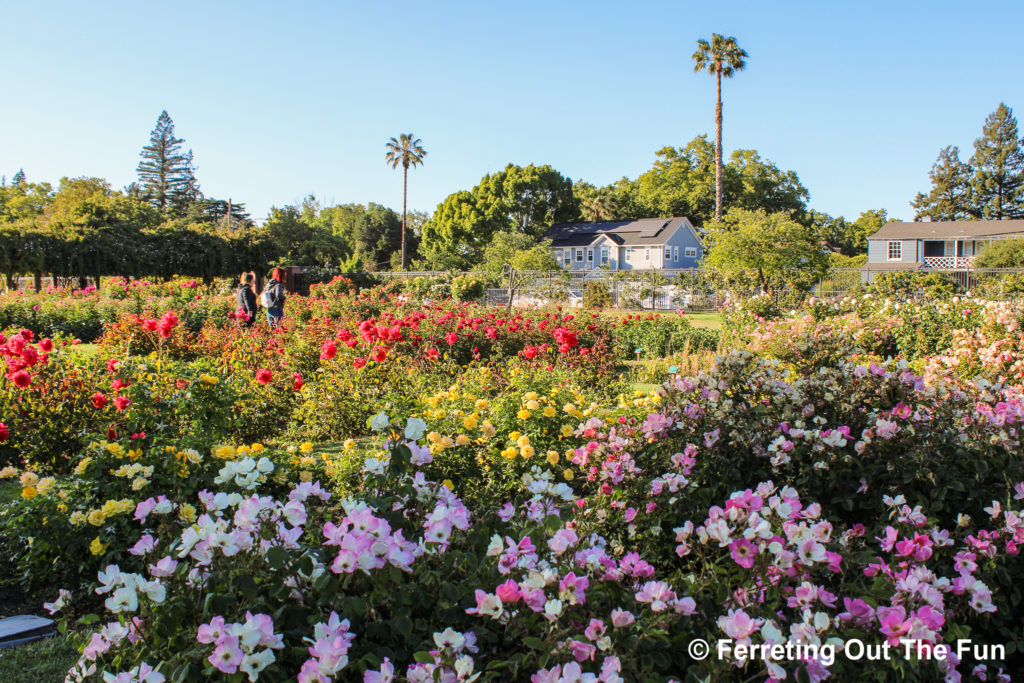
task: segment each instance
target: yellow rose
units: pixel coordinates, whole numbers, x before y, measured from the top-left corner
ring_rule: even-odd
[[[533,411],[538,410],[540,406],[539,405],[538,401],[534,400],[528,400],[525,406],[528,410]]]
[[[0,470],[0,479],[12,478],[17,475],[17,469],[12,466],[6,466]]]
[[[212,448],[211,452],[214,457],[223,460],[231,460],[235,458],[236,454],[235,448],[229,445],[220,445]]]
[[[508,435],[510,440],[515,441],[522,435],[519,431],[513,431]]]
[[[466,417],[463,421],[463,427],[467,430],[474,430],[478,425],[478,420],[475,415],[471,415]]]
[[[536,453],[533,447],[529,445],[521,447],[520,451],[523,458],[527,459],[531,457]]]
[[[347,453],[352,451],[355,445],[355,440],[351,438],[344,440],[342,445],[343,451]]]
[[[563,437],[569,437],[573,435],[574,429],[571,425],[564,425],[560,428],[560,432]]]
[[[306,471],[301,471],[299,477],[301,482],[311,482],[313,477],[312,472]]]
[[[517,456],[517,452],[515,448],[506,448],[505,450],[501,451],[500,455],[507,459],[513,459]]]
[[[85,514],[80,511],[76,511],[69,516],[69,521],[72,525],[76,526],[84,524],[87,520]]]
[[[220,380],[216,377],[205,373],[200,376],[201,383],[211,386],[216,385]]]
[[[528,420],[531,416],[531,411],[524,409],[520,409],[517,414],[517,418],[521,420]]]
[[[556,417],[557,413],[556,409],[553,406],[549,405],[544,408],[543,413],[544,417],[551,418]]]
[[[572,480],[574,475],[571,469],[566,469],[563,473],[563,477],[567,480]]]
[[[123,447],[119,444],[115,443],[105,443],[104,447],[107,452],[115,457],[119,458],[124,456],[124,451]]]
[[[91,553],[95,556],[101,555],[105,552],[109,545],[109,543],[102,543],[97,536],[90,544],[89,548]]]
[[[474,403],[476,410],[485,410],[490,406],[489,401],[483,399],[479,399]]]
[[[57,506],[58,511],[62,513],[66,513],[67,511],[67,506],[63,503],[59,503]]]
[[[139,491],[150,483],[148,480],[142,477],[137,477],[132,481],[131,488],[134,491]]]
[[[127,451],[127,457],[133,461],[138,459],[142,454],[142,449],[135,449]]]
[[[32,472],[24,472],[21,476],[19,480],[22,487],[32,487],[36,485],[39,480],[38,475]]]
[[[300,444],[299,449],[301,453],[310,453],[313,449],[313,444],[307,441]]]
[[[449,479],[445,479],[441,484],[450,490],[453,490],[454,488],[453,482]]]
[[[257,453],[261,452],[265,450],[265,446],[257,441],[256,443],[251,444],[250,449],[253,453]]]
[[[46,494],[54,485],[56,481],[54,477],[44,477],[38,482],[37,487],[38,493],[42,495]]]
[[[95,510],[90,510],[86,518],[89,523],[94,526],[100,526],[104,523],[106,516],[101,509],[93,509]]]
[[[184,503],[180,505],[178,514],[179,518],[187,523],[193,523],[196,519],[196,511],[195,507],[188,503]]]
[[[552,465],[556,465],[558,462],[560,457],[558,452],[554,450],[547,451],[547,461]]]
[[[522,435],[516,439],[516,444],[521,448],[530,444],[530,438],[526,435]]]
[[[481,432],[483,436],[489,439],[493,437],[496,433],[496,428],[489,422],[485,422],[481,428]]]
[[[30,499],[34,498],[37,494],[37,489],[33,486],[27,486],[22,489],[21,497],[25,499]]]
[[[467,445],[472,442],[467,435],[463,434],[459,434],[456,438],[456,444],[459,446],[463,446]]]

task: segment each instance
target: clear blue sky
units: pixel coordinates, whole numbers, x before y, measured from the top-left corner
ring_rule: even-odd
[[[1024,115],[1020,44],[1023,2],[558,2],[207,2],[6,2],[0,11],[0,93],[0,171],[9,177],[22,166],[31,180],[58,181],[61,176],[101,176],[119,188],[134,180],[138,155],[162,108],[168,110],[195,156],[201,188],[209,195],[245,202],[255,218],[262,219],[270,206],[297,202],[310,191],[330,203],[375,201],[401,209],[401,174],[384,165],[384,144],[390,136],[412,131],[429,151],[425,166],[410,173],[410,208],[433,211],[439,201],[509,163],[549,163],[568,177],[603,184],[647,170],[660,146],[684,144],[700,133],[713,134],[714,80],[692,72],[694,42],[715,32],[734,35],[750,55],[748,69],[724,84],[724,149],[753,148],[783,168],[795,170],[810,192],[812,208],[852,218],[867,208],[883,207],[896,217],[912,218],[908,202],[928,185],[927,173],[942,146],[958,143],[966,155],[985,118],[1002,100]]]

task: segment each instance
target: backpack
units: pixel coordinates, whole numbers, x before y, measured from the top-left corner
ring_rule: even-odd
[[[260,304],[267,309],[273,308],[277,302],[277,298],[271,289],[271,285],[268,285],[261,294],[260,299]]]

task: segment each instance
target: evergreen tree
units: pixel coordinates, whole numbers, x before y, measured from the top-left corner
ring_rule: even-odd
[[[947,146],[940,153],[929,174],[933,186],[928,194],[919,193],[911,204],[915,211],[915,219],[919,220],[927,216],[934,220],[966,220],[979,218],[982,214],[976,201],[972,181],[975,171],[972,166],[960,160],[958,146]]]
[[[151,134],[149,144],[144,147],[140,154],[141,160],[137,168],[137,172],[142,196],[155,207],[162,211],[183,214],[190,200],[198,197],[198,186],[194,176],[191,151],[183,154],[181,145],[185,140],[174,137],[174,124],[165,109],[160,115],[155,128]]]
[[[1024,150],[1018,135],[1018,126],[1011,109],[1001,103],[995,112],[987,116],[983,129],[982,136],[975,141],[972,162],[975,170],[972,185],[977,197],[977,202],[985,218],[1000,220],[1024,217]]]
[[[16,173],[12,178],[12,184],[15,188],[26,182],[26,176],[23,169],[19,169]]]

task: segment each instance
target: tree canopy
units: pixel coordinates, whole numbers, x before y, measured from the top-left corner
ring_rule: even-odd
[[[1024,218],[1024,140],[1019,137],[1018,125],[1011,109],[1001,102],[997,110],[986,118],[981,136],[973,142],[974,152],[968,162],[961,161],[959,147],[949,146],[942,149],[930,172],[931,188],[927,193],[918,193],[911,205],[915,210],[916,219],[929,217],[934,220],[1008,219]]]
[[[779,286],[807,286],[823,274],[828,265],[828,258],[825,250],[817,243],[811,229],[781,212],[769,213],[765,211],[731,208],[720,222],[709,224],[704,265],[733,282],[756,285],[763,289]]]

